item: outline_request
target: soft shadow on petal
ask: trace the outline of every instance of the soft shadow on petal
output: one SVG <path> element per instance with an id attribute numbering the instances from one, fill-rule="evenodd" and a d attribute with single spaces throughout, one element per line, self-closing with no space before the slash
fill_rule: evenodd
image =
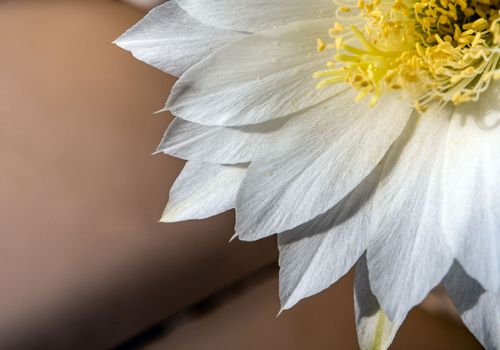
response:
<path id="1" fill-rule="evenodd" d="M 500 116 L 499 81 L 495 83 L 489 90 L 481 95 L 480 101 L 461 105 L 456 108 L 448 131 L 442 178 L 443 196 L 443 232 L 454 254 L 467 273 L 480 282 L 484 288 L 493 292 L 500 292 L 500 125 Z"/>
<path id="2" fill-rule="evenodd" d="M 444 280 L 444 284 L 450 297 L 461 315 L 462 319 L 466 325 L 486 349 L 491 350 L 495 350 L 500 349 L 500 295 L 490 292 L 485 291 L 480 284 L 465 272 L 458 262 L 456 262 Z"/>
<path id="3" fill-rule="evenodd" d="M 291 118 L 282 118 L 259 124 L 249 126 L 235 127 L 209 126 L 199 124 L 187 121 L 180 118 L 176 118 L 169 127 L 163 139 L 158 147 L 157 152 L 162 152 L 179 158 L 204 162 L 223 164 L 229 164 L 246 163 L 255 159 L 260 153 L 269 151 L 267 147 L 273 137 L 279 137 L 279 132 L 286 124 L 292 123 Z"/>
<path id="4" fill-rule="evenodd" d="M 367 256 L 371 287 L 383 309 L 391 319 L 400 319 L 414 306 L 420 303 L 427 295 L 444 277 L 452 263 L 453 257 L 441 231 L 440 218 L 440 206 L 442 198 L 440 190 L 440 178 L 446 133 L 448 128 L 450 110 L 432 110 L 426 115 L 414 115 L 405 131 L 388 153 L 384 165 L 382 177 L 373 200 L 372 221 L 370 228 L 370 243 L 367 250 Z"/>
<path id="5" fill-rule="evenodd" d="M 396 99 L 388 98 L 372 109 L 352 101 L 353 91 L 347 91 L 321 106 L 310 109 L 297 131 L 279 135 L 269 147 L 269 151 L 251 163 L 247 174 L 238 193 L 236 210 L 237 220 L 236 229 L 242 240 L 255 240 L 272 234 L 289 230 L 309 221 L 331 209 L 363 181 L 379 163 L 396 138 L 400 135 L 412 110 Z"/>
<path id="6" fill-rule="evenodd" d="M 289 309 L 301 300 L 318 293 L 327 288 L 348 272 L 366 249 L 367 241 L 366 237 L 370 213 L 370 198 L 376 188 L 380 175 L 380 165 L 351 193 L 332 209 L 308 223 L 302 225 L 292 230 L 278 235 L 278 244 L 280 252 L 280 298 L 283 309 Z"/>
<path id="7" fill-rule="evenodd" d="M 356 326 L 358 340 L 361 350 L 384 350 L 389 348 L 399 328 L 406 317 L 406 314 L 391 322 L 381 308 L 370 287 L 366 257 L 364 256 L 357 262 L 356 269 L 354 291 L 354 295 Z"/>

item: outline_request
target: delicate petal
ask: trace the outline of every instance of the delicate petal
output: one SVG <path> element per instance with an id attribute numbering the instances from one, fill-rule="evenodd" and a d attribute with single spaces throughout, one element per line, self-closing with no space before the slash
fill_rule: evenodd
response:
<path id="1" fill-rule="evenodd" d="M 365 255 L 359 261 L 356 267 L 354 294 L 356 321 L 356 327 L 359 343 L 361 350 L 384 350 L 389 348 L 399 328 L 407 315 L 403 316 L 394 321 L 390 321 L 386 314 L 381 309 L 379 304 L 370 287 L 367 265 Z"/>
<path id="2" fill-rule="evenodd" d="M 332 24 L 331 20 L 319 20 L 296 23 L 253 35 L 224 47 L 187 71 L 174 86 L 166 107 L 175 115 L 183 119 L 202 124 L 231 126 L 260 123 L 273 119 L 286 116 L 316 104 L 336 94 L 341 88 L 340 86 L 319 90 L 315 88 L 317 82 L 312 76 L 328 59 L 328 53 L 315 54 L 315 41 L 318 36 L 324 34 Z"/>
<path id="3" fill-rule="evenodd" d="M 171 189 L 169 201 L 161 220 L 163 222 L 174 222 L 186 220 L 206 218 L 234 208 L 236 194 L 242 180 L 245 175 L 246 170 L 246 166 L 227 166 L 194 162 L 188 162 Z"/>
<path id="4" fill-rule="evenodd" d="M 325 17 L 333 17 L 334 13 L 334 7 L 331 0 L 288 0 L 285 2 L 282 0 L 256 0 L 252 1 L 242 0 L 178 0 L 179 4 L 189 13 L 200 21 L 213 26 L 235 30 L 253 32 L 259 31 L 301 20 L 314 19 Z"/>
<path id="5" fill-rule="evenodd" d="M 171 0 L 153 10 L 139 22 L 114 42 L 119 46 L 132 52 L 135 57 L 168 73 L 178 76 L 194 64 L 200 61 L 216 49 L 230 42 L 244 37 L 248 34 L 217 28 L 199 23 L 178 6 L 177 2 Z"/>
<path id="6" fill-rule="evenodd" d="M 487 350 L 495 350 L 500 349 L 500 294 L 485 291 L 479 283 L 467 274 L 459 264 L 455 263 L 452 269 L 444 281 L 446 287 L 451 299 L 456 306 L 465 324 Z"/>
<path id="7" fill-rule="evenodd" d="M 186 121 L 180 118 L 176 118 L 170 126 L 157 150 L 173 156 L 185 159 L 212 163 L 227 164 L 245 163 L 252 161 L 261 150 L 265 150 L 267 145 L 272 137 L 278 137 L 277 133 L 284 124 L 290 122 L 289 118 L 282 118 L 264 123 L 250 126 L 234 127 L 210 126 L 203 125 Z"/>
<path id="8" fill-rule="evenodd" d="M 237 197 L 237 220 L 236 229 L 242 240 L 253 240 L 291 229 L 309 221 L 332 208 L 357 186 L 376 166 L 403 129 L 411 112 L 398 100 L 388 98 L 373 108 L 352 102 L 353 94 L 349 91 L 328 102 L 305 111 L 304 117 L 309 121 L 295 131 L 281 134 L 274 144 L 269 146 L 269 152 L 253 162 L 250 166 Z"/>
<path id="9" fill-rule="evenodd" d="M 500 111 L 499 88 L 498 84 L 481 96 L 481 103 L 461 105 L 457 107 L 448 132 L 447 145 L 442 186 L 444 195 L 443 214 L 443 231 L 456 257 L 468 274 L 479 281 L 487 290 L 499 292 L 500 286 L 500 129 Z"/>
<path id="10" fill-rule="evenodd" d="M 452 264 L 453 258 L 440 229 L 439 218 L 441 195 L 439 188 L 439 175 L 441 171 L 446 132 L 449 124 L 449 109 L 438 110 L 419 117 L 415 115 L 405 132 L 390 150 L 385 161 L 381 182 L 374 197 L 370 233 L 371 241 L 367 251 L 367 256 L 371 287 L 383 309 L 391 320 L 400 319 L 414 306 L 422 301 L 431 289 L 440 282 Z"/>
<path id="11" fill-rule="evenodd" d="M 290 231 L 278 235 L 278 244 L 280 252 L 280 298 L 283 309 L 289 309 L 302 299 L 318 293 L 325 289 L 342 277 L 356 262 L 366 249 L 366 233 L 369 221 L 369 198 L 377 185 L 380 173 L 380 167 L 377 167 L 357 188 L 335 207 L 312 221 Z"/>

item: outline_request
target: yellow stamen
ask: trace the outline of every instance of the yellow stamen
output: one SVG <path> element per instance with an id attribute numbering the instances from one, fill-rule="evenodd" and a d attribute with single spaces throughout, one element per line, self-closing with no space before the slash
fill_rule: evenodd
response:
<path id="1" fill-rule="evenodd" d="M 383 94 L 394 91 L 411 100 L 419 112 L 427 110 L 429 104 L 436 102 L 443 104 L 449 102 L 457 104 L 478 99 L 480 93 L 486 89 L 491 80 L 500 79 L 500 0 L 421 0 L 417 1 L 405 0 L 357 0 L 356 6 L 340 6 L 337 13 L 341 18 L 345 18 L 341 13 L 349 13 L 355 10 L 360 15 L 351 15 L 347 18 L 358 17 L 366 22 L 363 27 L 335 22 L 329 31 L 329 35 L 334 38 L 334 45 L 328 45 L 318 38 L 318 52 L 331 48 L 336 50 L 332 60 L 327 63 L 328 70 L 316 72 L 315 77 L 323 80 L 318 84 L 318 88 L 324 88 L 332 84 L 344 82 L 358 90 L 357 102 L 370 96 L 369 105 L 375 105 Z"/>

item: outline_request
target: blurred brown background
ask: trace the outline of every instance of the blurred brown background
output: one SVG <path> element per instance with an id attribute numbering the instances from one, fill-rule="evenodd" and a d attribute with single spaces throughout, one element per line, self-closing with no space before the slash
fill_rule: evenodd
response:
<path id="1" fill-rule="evenodd" d="M 276 319 L 278 309 L 276 251 L 274 238 L 251 244 L 227 243 L 232 234 L 233 214 L 228 213 L 206 221 L 166 225 L 157 222 L 167 199 L 168 189 L 183 165 L 181 161 L 163 156 L 150 156 L 171 118 L 166 114 L 152 117 L 152 113 L 162 107 L 174 79 L 135 60 L 128 54 L 110 43 L 143 15 L 148 4 L 132 1 L 144 9 L 117 1 L 79 0 L 0 1 L 0 211 L 1 221 L 0 250 L 0 350 L 41 349 L 243 349 L 356 349 L 351 275 L 320 296 L 305 301 Z M 480 349 L 470 334 L 459 324 L 417 308 L 398 335 L 393 349 Z"/>

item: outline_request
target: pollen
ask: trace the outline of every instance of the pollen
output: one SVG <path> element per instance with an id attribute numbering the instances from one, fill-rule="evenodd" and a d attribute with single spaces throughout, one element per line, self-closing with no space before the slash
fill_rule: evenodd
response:
<path id="1" fill-rule="evenodd" d="M 332 50 L 332 58 L 327 64 L 327 69 L 316 72 L 313 76 L 319 80 L 316 88 L 323 89 L 333 84 L 346 83 L 358 91 L 356 102 L 367 98 L 369 106 L 374 106 L 383 94 L 394 92 L 408 100 L 420 111 L 424 111 L 432 104 L 461 103 L 477 100 L 482 92 L 488 88 L 492 79 L 500 79 L 500 0 L 423 0 L 419 1 L 399 0 L 358 0 L 351 3 L 340 3 L 336 14 L 337 20 L 328 32 L 333 44 L 327 44 L 318 38 L 318 51 Z"/>
<path id="2" fill-rule="evenodd" d="M 326 47 L 326 45 L 324 41 L 320 38 L 317 38 L 317 51 L 320 52 L 324 51 Z"/>

